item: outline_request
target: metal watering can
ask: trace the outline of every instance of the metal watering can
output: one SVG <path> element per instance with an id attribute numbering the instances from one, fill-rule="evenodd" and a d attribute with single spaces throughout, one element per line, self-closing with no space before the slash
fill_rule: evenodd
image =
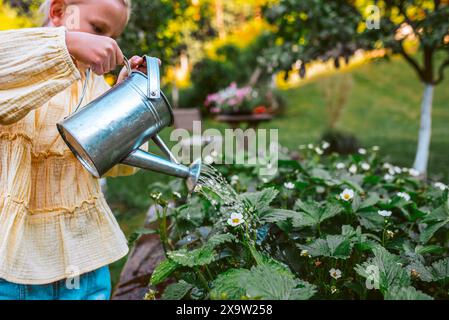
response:
<path id="1" fill-rule="evenodd" d="M 77 112 L 86 92 L 86 85 L 90 69 L 87 73 L 82 95 L 75 112 L 57 125 L 57 129 L 65 142 L 76 157 L 93 176 L 99 178 L 113 167 L 119 163 L 154 171 L 186 179 L 186 183 L 189 191 L 193 190 L 198 181 L 201 168 L 201 159 L 197 159 L 190 167 L 182 166 L 157 134 L 164 128 L 173 124 L 173 114 L 172 109 L 167 99 L 160 89 L 160 76 L 158 59 L 146 56 L 148 74 L 131 69 L 128 61 L 125 57 L 125 64 L 128 70 L 128 78 L 93 101 Z M 139 149 L 138 148 L 151 138 L 155 143 L 170 160 L 162 158 Z"/>

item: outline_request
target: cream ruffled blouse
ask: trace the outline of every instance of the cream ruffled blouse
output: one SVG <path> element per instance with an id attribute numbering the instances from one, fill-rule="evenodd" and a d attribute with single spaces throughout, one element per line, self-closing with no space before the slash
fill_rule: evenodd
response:
<path id="1" fill-rule="evenodd" d="M 26 284 L 45 284 L 90 271 L 111 263 L 126 255 L 128 251 L 127 242 L 103 196 L 98 180 L 91 176 L 75 158 L 58 134 L 55 124 L 71 113 L 78 100 L 82 87 L 81 77 L 65 46 L 65 28 L 34 28 L 0 32 L 0 277 L 11 282 Z M 85 103 L 99 96 L 109 88 L 103 77 L 93 76 L 89 80 L 88 92 Z M 134 169 L 124 166 L 115 166 L 108 175 L 128 175 L 134 173 Z"/>

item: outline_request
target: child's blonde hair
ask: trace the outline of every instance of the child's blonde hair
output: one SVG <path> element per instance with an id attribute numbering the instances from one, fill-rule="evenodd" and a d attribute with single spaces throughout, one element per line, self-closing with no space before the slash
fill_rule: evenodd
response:
<path id="1" fill-rule="evenodd" d="M 44 0 L 44 1 L 41 5 L 39 10 L 43 17 L 42 25 L 44 26 L 48 25 L 50 21 L 49 18 L 51 4 L 52 0 Z M 131 5 L 131 0 L 118 0 L 121 1 L 127 8 L 127 21 L 126 21 L 128 24 L 131 14 L 131 9 L 132 3 Z"/>

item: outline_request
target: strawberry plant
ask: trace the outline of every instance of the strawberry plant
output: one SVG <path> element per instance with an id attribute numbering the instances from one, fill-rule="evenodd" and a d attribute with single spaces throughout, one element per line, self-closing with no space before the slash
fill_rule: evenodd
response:
<path id="1" fill-rule="evenodd" d="M 411 169 L 398 167 L 383 161 L 376 147 L 347 156 L 324 155 L 327 144 L 302 146 L 298 151 L 281 154 L 277 174 L 262 178 L 254 166 L 216 166 L 229 183 L 225 187 L 230 196 L 225 199 L 213 188 L 203 185 L 197 193 L 188 198 L 183 196 L 182 184 L 175 182 L 167 186 L 157 185 L 158 193 L 153 198 L 161 209 L 159 229 L 167 257 L 154 271 L 149 285 L 153 287 L 171 278 L 171 283 L 162 292 L 162 299 L 447 299 L 449 287 L 449 262 L 448 251 L 449 203 L 447 186 L 440 182 L 428 183 L 418 180 L 418 173 Z M 175 207 L 167 206 L 170 201 L 176 203 Z"/>

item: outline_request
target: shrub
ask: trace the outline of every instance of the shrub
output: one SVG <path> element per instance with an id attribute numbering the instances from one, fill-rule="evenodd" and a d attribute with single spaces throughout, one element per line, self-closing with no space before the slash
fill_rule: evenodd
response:
<path id="1" fill-rule="evenodd" d="M 185 203 L 180 202 L 181 187 L 159 188 L 165 193 L 154 196 L 155 201 L 165 207 L 161 227 L 158 231 L 165 244 L 167 258 L 156 269 L 151 279 L 151 285 L 157 285 L 169 278 L 177 280 L 163 291 L 163 299 L 433 299 L 448 299 L 449 267 L 448 248 L 449 203 L 447 186 L 440 183 L 430 185 L 418 180 L 414 169 L 400 168 L 379 159 L 377 146 L 371 150 L 359 149 L 357 153 L 346 156 L 322 155 L 328 143 L 316 146 L 312 145 L 300 150 L 300 160 L 291 160 L 286 153 L 281 155 L 277 174 L 269 178 L 258 176 L 258 168 L 254 166 L 224 166 L 219 168 L 228 179 L 229 185 L 220 181 L 221 191 L 213 191 L 204 185 Z M 179 204 L 175 209 L 165 208 L 169 196 Z"/>

